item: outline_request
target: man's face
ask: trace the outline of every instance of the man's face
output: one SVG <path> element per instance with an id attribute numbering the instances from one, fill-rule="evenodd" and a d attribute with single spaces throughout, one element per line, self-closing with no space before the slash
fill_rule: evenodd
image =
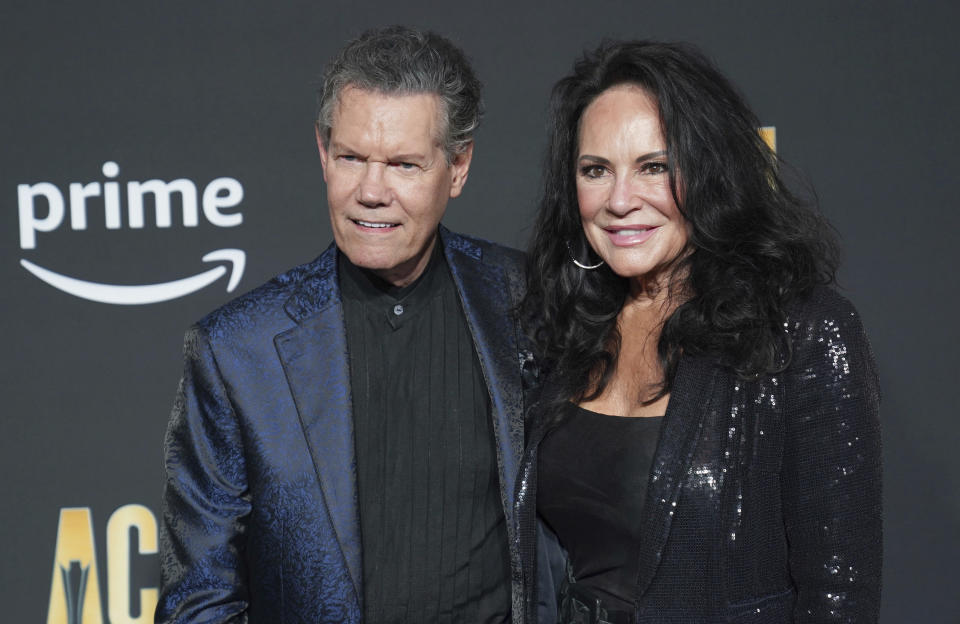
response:
<path id="1" fill-rule="evenodd" d="M 395 286 L 404 286 L 414 281 L 425 269 L 437 237 L 437 229 L 449 199 L 459 195 L 466 180 L 472 153 L 472 145 L 449 164 L 438 139 L 442 134 L 440 97 L 432 94 L 387 94 L 347 87 L 341 93 L 332 118 L 331 135 L 327 146 L 317 137 L 327 191 L 333 234 L 338 247 L 353 264 L 370 270 Z"/>

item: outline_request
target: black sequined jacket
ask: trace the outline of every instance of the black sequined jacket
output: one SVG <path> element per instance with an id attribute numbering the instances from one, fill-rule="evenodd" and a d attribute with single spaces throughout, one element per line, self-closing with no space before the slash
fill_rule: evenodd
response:
<path id="1" fill-rule="evenodd" d="M 821 288 L 805 302 L 796 306 L 785 326 L 792 340 L 792 359 L 785 371 L 746 382 L 708 357 L 685 357 L 678 368 L 648 484 L 639 551 L 637 621 L 646 624 L 735 622 L 741 624 L 801 622 L 877 622 L 879 608 L 882 542 L 880 433 L 878 419 L 879 388 L 873 355 L 854 306 L 831 289 Z M 545 433 L 534 425 L 522 463 L 516 505 L 527 623 L 537 622 L 537 550 L 536 488 L 537 448 Z M 541 603 L 552 603 L 553 596 L 541 596 Z"/>

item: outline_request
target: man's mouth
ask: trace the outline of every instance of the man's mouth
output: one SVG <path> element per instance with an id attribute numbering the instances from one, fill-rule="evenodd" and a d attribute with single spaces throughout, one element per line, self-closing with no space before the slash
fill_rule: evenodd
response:
<path id="1" fill-rule="evenodd" d="M 394 223 L 377 222 L 373 222 L 357 219 L 350 219 L 355 223 L 360 226 L 367 228 L 380 229 L 384 229 L 396 227 L 400 224 Z"/>

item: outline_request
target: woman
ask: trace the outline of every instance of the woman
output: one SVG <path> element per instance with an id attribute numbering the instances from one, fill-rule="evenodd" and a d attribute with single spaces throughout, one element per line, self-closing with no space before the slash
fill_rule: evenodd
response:
<path id="1" fill-rule="evenodd" d="M 560 622 L 876 622 L 879 605 L 881 545 L 878 386 L 870 347 L 854 307 L 832 289 L 838 254 L 828 224 L 786 190 L 776 158 L 758 133 L 759 122 L 727 80 L 703 55 L 686 45 L 630 42 L 607 44 L 584 57 L 554 89 L 548 169 L 531 252 L 528 293 L 522 308 L 539 351 L 544 387 L 531 411 L 528 444 L 518 486 L 517 514 L 525 583 L 525 622 L 537 621 L 537 605 L 551 605 L 554 597 L 531 581 L 545 571 L 546 549 L 534 547 L 555 537 L 568 555 L 560 596 Z"/>

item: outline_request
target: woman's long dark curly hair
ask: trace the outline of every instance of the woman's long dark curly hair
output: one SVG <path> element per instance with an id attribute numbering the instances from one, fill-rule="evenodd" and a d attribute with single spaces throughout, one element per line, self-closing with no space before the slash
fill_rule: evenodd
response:
<path id="1" fill-rule="evenodd" d="M 541 368 L 551 381 L 540 405 L 592 399 L 605 390 L 621 347 L 616 319 L 627 298 L 628 282 L 605 266 L 589 271 L 576 267 L 570 257 L 592 263 L 597 258 L 584 237 L 578 207 L 575 180 L 579 124 L 585 108 L 606 89 L 621 84 L 637 84 L 658 102 L 673 197 L 689 226 L 689 240 L 673 275 L 683 275 L 682 299 L 662 327 L 657 351 L 664 378 L 655 397 L 637 397 L 650 402 L 669 393 L 682 355 L 713 355 L 743 378 L 780 370 L 789 362 L 790 346 L 783 326 L 786 306 L 818 285 L 834 282 L 839 252 L 832 229 L 813 206 L 799 200 L 781 178 L 781 163 L 759 134 L 760 123 L 730 82 L 701 52 L 688 44 L 636 41 L 605 43 L 576 62 L 573 73 L 556 83 L 551 99 L 550 134 L 543 191 L 529 253 L 527 293 L 519 308 L 539 352 Z"/>

